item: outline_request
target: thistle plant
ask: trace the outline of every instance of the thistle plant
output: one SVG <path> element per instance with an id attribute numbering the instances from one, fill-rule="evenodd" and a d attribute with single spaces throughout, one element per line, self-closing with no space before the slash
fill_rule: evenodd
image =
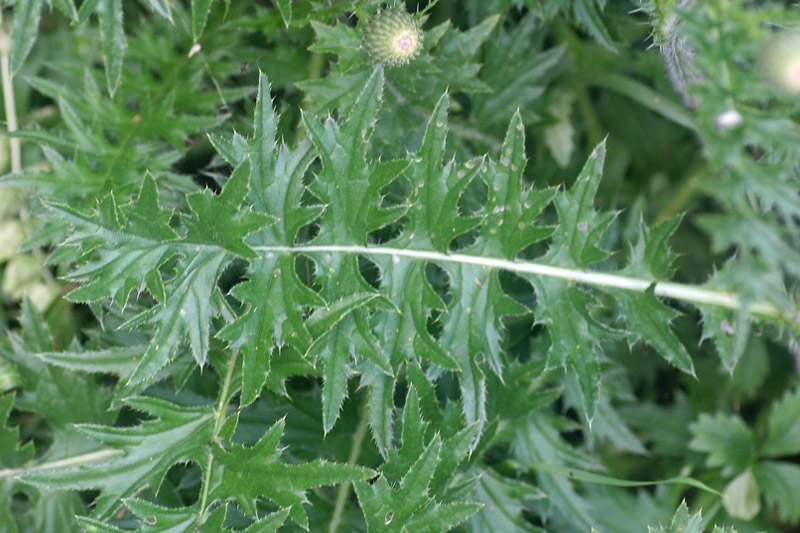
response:
<path id="1" fill-rule="evenodd" d="M 0 522 L 10 531 L 620 531 L 757 531 L 795 527 L 800 425 L 797 280 L 800 275 L 797 108 L 789 31 L 770 36 L 796 13 L 778 4 L 642 2 L 621 6 L 600 0 L 428 2 L 412 14 L 401 3 L 213 2 L 18 0 L 1 11 L 12 30 L 2 70 L 8 136 L 22 143 L 16 165 L 0 178 L 0 192 L 21 198 L 7 216 L 26 235 L 20 246 L 2 247 L 5 261 L 24 255 L 57 293 L 48 302 L 4 292 L 0 354 Z M 662 38 L 686 52 L 693 73 L 672 88 L 669 57 L 646 47 Z"/>

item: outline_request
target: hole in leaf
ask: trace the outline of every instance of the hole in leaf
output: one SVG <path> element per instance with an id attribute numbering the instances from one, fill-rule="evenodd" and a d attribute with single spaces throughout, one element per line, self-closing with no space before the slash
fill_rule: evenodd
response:
<path id="1" fill-rule="evenodd" d="M 173 465 L 168 471 L 165 479 L 174 492 L 180 499 L 184 506 L 189 506 L 197 502 L 199 498 L 202 481 L 202 473 L 198 464 L 194 462 L 188 463 L 181 463 Z"/>
<path id="2" fill-rule="evenodd" d="M 387 513 L 385 517 L 385 524 L 387 525 L 391 523 L 393 519 L 394 515 L 392 511 L 391 511 Z"/>
<path id="3" fill-rule="evenodd" d="M 380 278 L 381 274 L 380 270 L 375 262 L 365 256 L 359 255 L 358 258 L 358 268 L 360 273 L 366 282 L 376 290 L 380 288 Z"/>

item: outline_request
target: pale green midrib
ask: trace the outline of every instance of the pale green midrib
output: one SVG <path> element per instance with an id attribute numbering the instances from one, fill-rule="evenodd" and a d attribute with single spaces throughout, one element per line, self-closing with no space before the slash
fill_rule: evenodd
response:
<path id="1" fill-rule="evenodd" d="M 744 302 L 739 295 L 724 291 L 716 291 L 702 288 L 692 285 L 670 282 L 655 282 L 643 279 L 613 274 L 560 267 L 525 261 L 513 261 L 495 258 L 458 254 L 447 254 L 431 251 L 371 246 L 347 245 L 309 245 L 292 247 L 282 246 L 253 246 L 254 250 L 270 253 L 344 253 L 368 255 L 387 255 L 439 262 L 468 264 L 520 273 L 556 278 L 603 287 L 642 292 L 655 283 L 654 293 L 658 296 L 699 304 L 711 305 L 734 310 L 746 309 L 750 313 L 767 318 L 784 320 L 790 322 L 795 319 L 770 302 Z"/>
<path id="2" fill-rule="evenodd" d="M 8 477 L 13 477 L 32 472 L 77 466 L 85 463 L 97 461 L 123 454 L 123 450 L 107 448 L 85 454 L 40 464 L 34 464 L 22 467 L 6 469 L 0 470 L 0 479 Z"/>

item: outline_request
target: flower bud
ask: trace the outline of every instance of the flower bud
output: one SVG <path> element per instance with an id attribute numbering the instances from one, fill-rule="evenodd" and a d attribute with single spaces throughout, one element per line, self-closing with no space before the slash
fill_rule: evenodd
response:
<path id="1" fill-rule="evenodd" d="M 769 40 L 762 49 L 759 60 L 760 67 L 767 81 L 777 89 L 783 92 L 795 95 L 800 94 L 800 31 L 782 31 Z"/>
<path id="2" fill-rule="evenodd" d="M 23 224 L 16 220 L 8 220 L 10 221 L 0 222 L 0 263 L 5 262 L 17 254 L 20 246 L 25 240 L 27 236 L 25 228 Z"/>
<path id="3" fill-rule="evenodd" d="M 413 16 L 404 11 L 392 7 L 378 12 L 368 23 L 364 32 L 363 47 L 371 59 L 378 63 L 390 66 L 396 66 L 406 64 L 418 54 L 422 46 L 423 34 L 418 22 Z"/>

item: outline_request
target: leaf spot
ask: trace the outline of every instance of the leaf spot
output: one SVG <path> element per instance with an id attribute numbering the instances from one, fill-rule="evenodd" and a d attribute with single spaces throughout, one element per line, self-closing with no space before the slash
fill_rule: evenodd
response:
<path id="1" fill-rule="evenodd" d="M 400 257 L 397 255 L 393 255 L 392 257 L 392 261 L 396 264 L 398 264 L 400 261 Z"/>
<path id="2" fill-rule="evenodd" d="M 501 157 L 500 161 L 503 166 L 508 166 L 509 162 L 509 161 L 508 157 L 504 157 L 506 156 L 502 157 Z"/>
<path id="3" fill-rule="evenodd" d="M 588 226 L 587 222 L 583 221 L 577 224 L 577 229 L 581 231 L 585 231 L 588 227 Z"/>
<path id="4" fill-rule="evenodd" d="M 723 320 L 720 325 L 721 329 L 726 333 L 732 336 L 735 332 L 734 328 L 731 325 L 727 320 Z"/>
<path id="5" fill-rule="evenodd" d="M 468 161 L 465 163 L 465 167 L 468 169 L 473 169 L 475 165 L 472 161 Z"/>
<path id="6" fill-rule="evenodd" d="M 457 174 L 459 178 L 463 178 L 466 174 L 467 173 L 463 170 L 459 170 Z"/>

